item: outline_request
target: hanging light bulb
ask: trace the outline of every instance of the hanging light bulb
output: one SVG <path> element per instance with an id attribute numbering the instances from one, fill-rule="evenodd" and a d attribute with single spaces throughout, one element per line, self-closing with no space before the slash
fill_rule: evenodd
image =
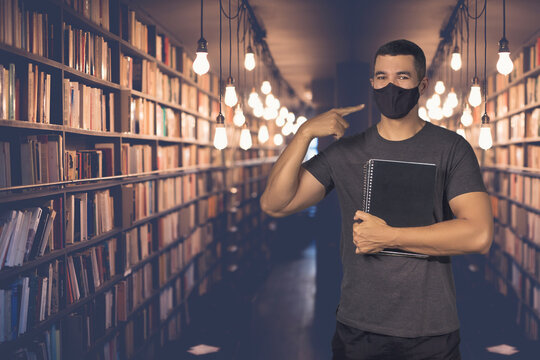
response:
<path id="1" fill-rule="evenodd" d="M 434 99 L 432 98 L 428 98 L 426 102 L 426 106 L 427 110 L 430 110 L 436 107 L 435 102 L 434 104 Z"/>
<path id="2" fill-rule="evenodd" d="M 456 45 L 452 53 L 451 60 L 451 68 L 455 71 L 456 71 L 460 70 L 462 66 L 462 62 L 461 57 L 458 46 Z"/>
<path id="3" fill-rule="evenodd" d="M 426 121 L 429 121 L 428 113 L 427 112 L 426 107 L 422 106 L 420 106 L 418 110 L 418 114 L 420 118 Z"/>
<path id="4" fill-rule="evenodd" d="M 283 127 L 281 133 L 285 136 L 287 136 L 292 133 L 293 129 L 293 123 L 288 121 Z"/>
<path id="5" fill-rule="evenodd" d="M 258 137 L 259 143 L 264 144 L 269 138 L 269 134 L 267 126 L 264 124 L 259 128 Z"/>
<path id="6" fill-rule="evenodd" d="M 278 116 L 276 119 L 276 125 L 279 127 L 283 127 L 286 122 L 286 121 L 285 117 L 281 116 Z"/>
<path id="7" fill-rule="evenodd" d="M 480 129 L 479 141 L 479 145 L 483 150 L 487 150 L 491 148 L 493 144 L 492 142 L 491 127 L 490 129 L 489 117 L 485 112 L 482 118 L 482 125 Z"/>
<path id="8" fill-rule="evenodd" d="M 265 80 L 262 84 L 261 87 L 261 92 L 266 95 L 270 94 L 271 90 L 271 86 L 270 82 Z"/>
<path id="9" fill-rule="evenodd" d="M 471 89 L 468 100 L 470 105 L 474 107 L 481 105 L 482 99 L 481 91 L 480 87 L 479 82 L 477 77 L 474 77 L 473 82 L 473 86 L 472 84 Z"/>
<path id="10" fill-rule="evenodd" d="M 224 116 L 220 113 L 217 118 L 217 122 L 215 130 L 214 139 L 213 143 L 215 148 L 219 150 L 224 150 L 227 146 L 227 140 L 226 131 L 224 123 Z"/>
<path id="11" fill-rule="evenodd" d="M 253 87 L 252 92 L 251 92 L 248 98 L 248 105 L 253 109 L 256 107 L 258 98 L 258 94 L 255 90 Z"/>
<path id="12" fill-rule="evenodd" d="M 278 133 L 279 134 L 275 134 L 273 139 L 276 146 L 280 146 L 282 145 L 284 140 L 282 135 Z"/>
<path id="13" fill-rule="evenodd" d="M 251 45 L 248 45 L 247 51 L 245 57 L 244 65 L 245 67 L 248 71 L 252 71 L 255 67 L 256 66 L 255 57 L 254 53 L 251 47 Z"/>
<path id="14" fill-rule="evenodd" d="M 456 133 L 460 135 L 464 138 L 466 139 L 466 137 L 465 130 L 461 127 L 457 129 L 456 132 Z"/>
<path id="15" fill-rule="evenodd" d="M 264 109 L 261 103 L 260 105 L 256 106 L 253 110 L 254 117 L 255 116 L 259 118 L 263 116 L 264 112 Z"/>
<path id="16" fill-rule="evenodd" d="M 443 81 L 440 80 L 436 82 L 435 88 L 435 92 L 438 94 L 443 94 L 445 91 L 445 86 Z"/>
<path id="17" fill-rule="evenodd" d="M 240 104 L 238 104 L 235 110 L 235 115 L 234 113 L 233 121 L 236 126 L 241 127 L 245 122 L 245 117 L 244 115 Z"/>
<path id="18" fill-rule="evenodd" d="M 240 140 L 240 144 L 239 142 L 240 147 L 244 150 L 249 150 L 252 146 L 252 140 L 251 133 L 249 129 L 245 123 L 241 131 Z"/>
<path id="19" fill-rule="evenodd" d="M 432 100 L 432 107 L 439 107 L 441 104 L 441 98 L 439 94 L 435 93 L 436 94 L 433 94 L 431 98 Z"/>
<path id="20" fill-rule="evenodd" d="M 499 43 L 499 58 L 497 64 L 497 68 L 498 72 L 504 75 L 507 75 L 511 73 L 513 69 L 513 63 L 510 57 L 510 52 L 508 44 L 508 40 L 506 38 L 506 21 L 505 0 L 503 0 L 503 35 Z"/>
<path id="21" fill-rule="evenodd" d="M 288 113 L 286 118 L 287 122 L 294 122 L 295 118 L 295 117 L 294 113 L 290 112 Z"/>
<path id="22" fill-rule="evenodd" d="M 279 112 L 280 117 L 284 117 L 285 119 L 286 115 L 287 117 L 288 111 L 287 107 L 283 106 L 282 106 Z"/>
<path id="23" fill-rule="evenodd" d="M 467 103 L 464 109 L 460 120 L 463 125 L 463 126 L 467 127 L 471 125 L 473 121 L 472 113 L 470 108 L 468 104 Z"/>
<path id="24" fill-rule="evenodd" d="M 447 100 L 443 106 L 442 110 L 443 114 L 444 117 L 448 118 L 452 116 L 453 112 L 453 108 L 449 105 L 448 100 Z"/>
<path id="25" fill-rule="evenodd" d="M 513 69 L 514 65 L 510 57 L 510 51 L 508 45 L 508 40 L 503 37 L 499 42 L 499 52 L 498 50 L 499 58 L 496 66 L 499 73 L 503 75 L 507 75 L 511 73 Z"/>
<path id="26" fill-rule="evenodd" d="M 429 109 L 428 114 L 429 118 L 436 120 L 442 120 L 443 116 L 443 109 L 438 106 L 431 109 Z"/>
<path id="27" fill-rule="evenodd" d="M 193 71 L 201 76 L 207 73 L 210 69 L 210 65 L 207 56 L 208 56 L 207 43 L 205 39 L 201 37 L 198 41 L 198 46 L 196 54 L 196 58 L 193 63 Z"/>
<path id="28" fill-rule="evenodd" d="M 267 95 L 265 99 L 265 103 L 267 107 L 270 107 L 273 103 L 275 98 L 273 94 L 272 95 L 271 93 Z"/>
<path id="29" fill-rule="evenodd" d="M 270 107 L 265 107 L 263 113 L 263 118 L 266 120 L 271 120 L 276 118 L 278 114 L 276 110 Z"/>
<path id="30" fill-rule="evenodd" d="M 454 91 L 454 88 L 451 88 L 450 92 L 448 93 L 447 100 L 446 100 L 451 108 L 454 109 L 458 104 L 458 100 L 457 95 Z"/>
<path id="31" fill-rule="evenodd" d="M 196 54 L 196 58 L 192 65 L 193 71 L 197 74 L 201 76 L 207 73 L 210 69 L 210 65 L 207 56 L 208 56 L 207 43 L 203 36 L 203 0 L 201 0 L 201 17 L 200 21 L 201 29 L 201 35 L 199 41 L 198 39 L 198 44 Z"/>
<path id="32" fill-rule="evenodd" d="M 278 98 L 275 97 L 271 105 L 270 106 L 275 109 L 277 110 L 275 111 L 279 110 L 280 106 L 280 102 Z"/>
<path id="33" fill-rule="evenodd" d="M 227 82 L 225 94 L 225 104 L 230 107 L 232 107 L 237 104 L 238 100 L 235 89 L 234 83 L 234 79 L 231 77 L 229 77 Z"/>
<path id="34" fill-rule="evenodd" d="M 298 120 L 296 121 L 299 126 L 300 126 L 307 121 L 307 118 L 304 116 L 300 116 L 296 119 Z"/>

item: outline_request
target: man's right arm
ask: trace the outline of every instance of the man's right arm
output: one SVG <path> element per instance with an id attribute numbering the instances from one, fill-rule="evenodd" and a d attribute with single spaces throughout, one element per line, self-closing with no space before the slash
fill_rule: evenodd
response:
<path id="1" fill-rule="evenodd" d="M 342 137 L 349 125 L 343 118 L 343 116 L 362 109 L 364 104 L 356 106 L 330 110 L 307 121 L 301 126 L 291 142 L 280 156 L 271 171 L 266 188 L 260 199 L 261 210 L 274 217 L 283 217 L 302 210 L 317 203 L 325 197 L 325 187 L 310 173 L 301 166 L 309 145 L 313 138 L 332 135 L 336 138 Z"/>
<path id="2" fill-rule="evenodd" d="M 312 174 L 300 166 L 304 158 L 312 138 L 300 129 L 274 165 L 270 174 L 266 188 L 260 200 L 260 204 L 263 211 L 272 216 L 277 217 L 283 217 L 302 210 L 317 203 L 324 198 L 325 192 L 324 187 Z"/>

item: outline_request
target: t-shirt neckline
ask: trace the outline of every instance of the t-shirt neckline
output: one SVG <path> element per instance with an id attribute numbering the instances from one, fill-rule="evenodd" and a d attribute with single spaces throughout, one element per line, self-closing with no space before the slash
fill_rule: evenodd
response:
<path id="1" fill-rule="evenodd" d="M 381 141 L 386 143 L 393 144 L 400 144 L 412 141 L 416 139 L 419 135 L 425 131 L 429 124 L 429 122 L 425 121 L 424 120 L 425 124 L 424 125 L 417 133 L 410 137 L 406 139 L 402 140 L 390 140 L 386 139 L 380 135 L 378 131 L 377 124 L 374 125 L 373 129 L 375 133 L 376 138 Z"/>

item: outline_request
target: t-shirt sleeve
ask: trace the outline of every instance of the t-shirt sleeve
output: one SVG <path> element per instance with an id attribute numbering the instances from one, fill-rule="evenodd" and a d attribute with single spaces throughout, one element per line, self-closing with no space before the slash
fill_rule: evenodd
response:
<path id="1" fill-rule="evenodd" d="M 453 150 L 447 174 L 446 194 L 448 201 L 459 195 L 470 192 L 487 192 L 480 170 L 477 158 L 469 142 L 464 139 L 460 136 Z"/>
<path id="2" fill-rule="evenodd" d="M 331 169 L 328 161 L 325 152 L 321 152 L 308 160 L 304 162 L 301 166 L 311 173 L 325 188 L 325 197 L 334 187 L 334 182 L 332 178 Z"/>

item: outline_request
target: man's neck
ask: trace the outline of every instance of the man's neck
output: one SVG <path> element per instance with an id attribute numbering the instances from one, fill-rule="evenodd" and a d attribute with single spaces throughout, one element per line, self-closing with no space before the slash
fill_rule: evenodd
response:
<path id="1" fill-rule="evenodd" d="M 406 116 L 405 118 L 397 119 L 390 119 L 381 114 L 381 119 L 377 126 L 377 130 L 380 136 L 387 140 L 394 141 L 401 141 L 412 137 L 425 126 L 425 121 L 420 118 L 414 112 L 414 116 Z"/>

